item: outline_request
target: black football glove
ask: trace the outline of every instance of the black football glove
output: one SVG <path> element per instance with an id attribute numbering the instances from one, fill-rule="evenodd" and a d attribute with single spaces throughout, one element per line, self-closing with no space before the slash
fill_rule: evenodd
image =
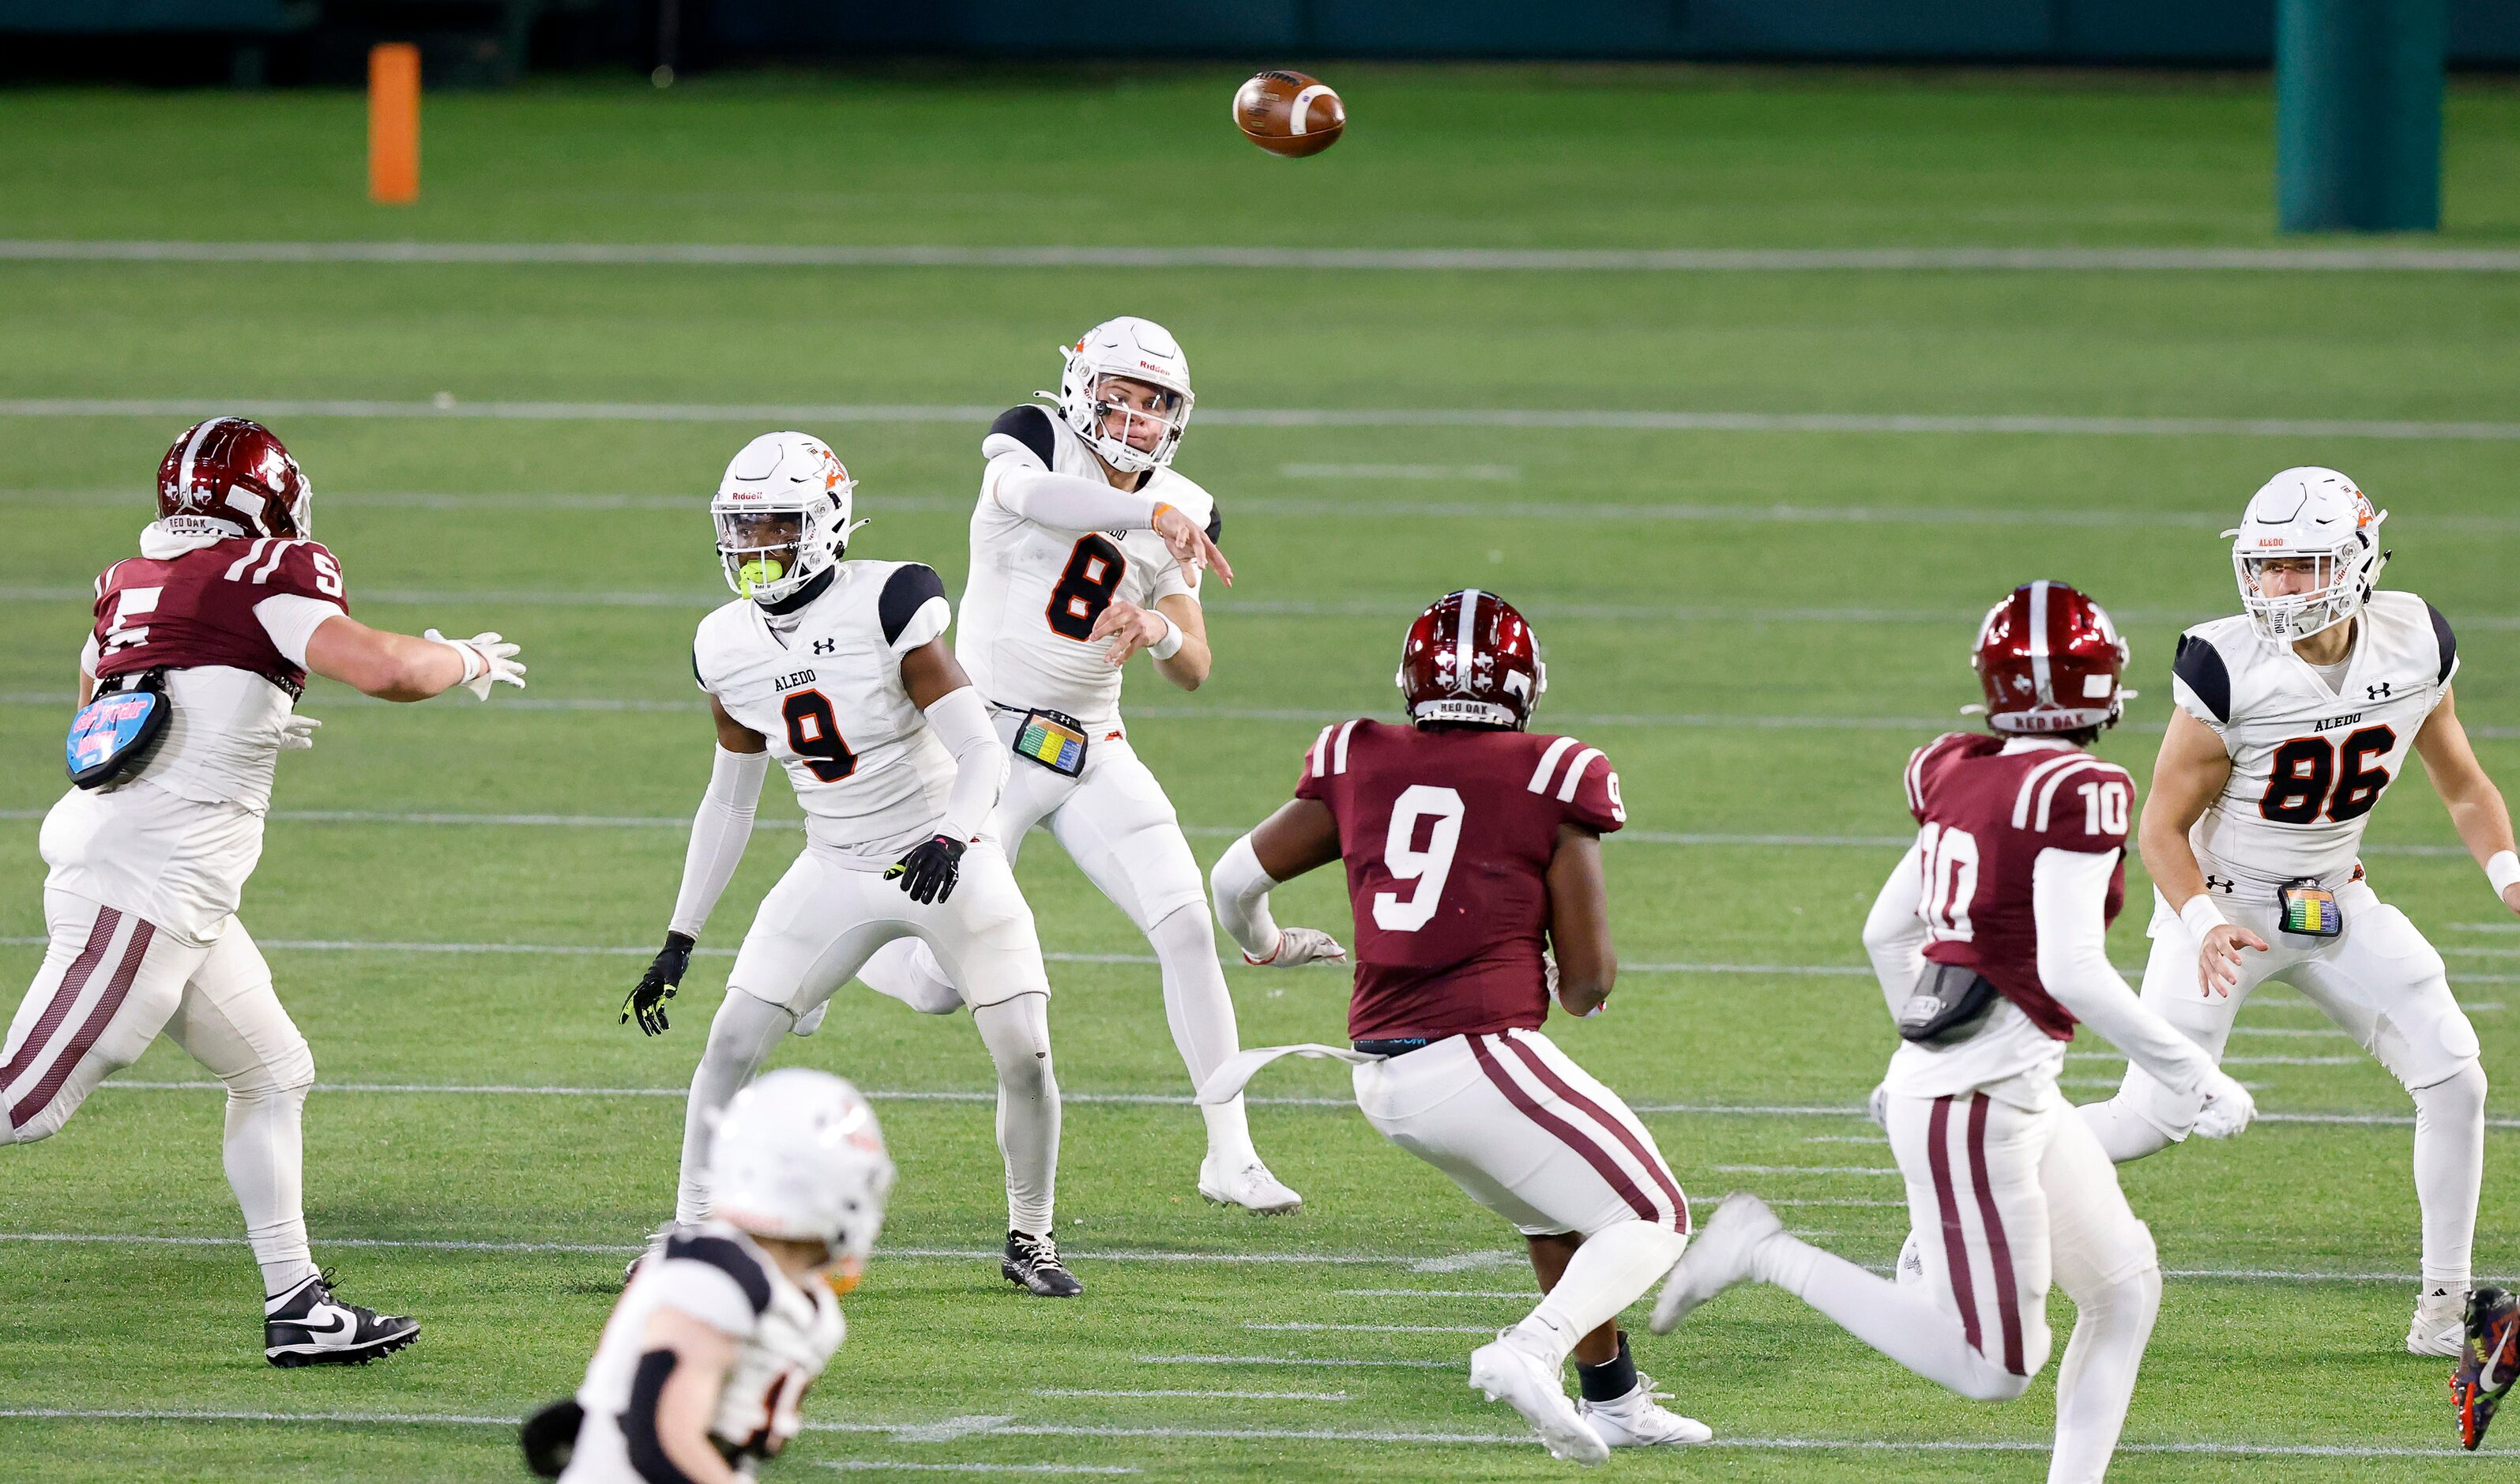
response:
<path id="1" fill-rule="evenodd" d="M 884 873 L 884 879 L 899 878 L 902 888 L 917 902 L 923 904 L 948 900 L 958 880 L 961 859 L 967 847 L 964 841 L 940 834 L 915 847 Z"/>
<path id="2" fill-rule="evenodd" d="M 624 1003 L 620 1021 L 627 1024 L 635 1015 L 644 1035 L 656 1036 L 669 1028 L 663 1003 L 676 995 L 681 978 L 686 975 L 696 940 L 687 934 L 669 931 L 664 946 Z"/>

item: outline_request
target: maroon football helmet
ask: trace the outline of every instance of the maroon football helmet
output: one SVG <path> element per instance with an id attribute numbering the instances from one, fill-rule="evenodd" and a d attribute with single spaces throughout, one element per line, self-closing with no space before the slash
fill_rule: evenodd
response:
<path id="1" fill-rule="evenodd" d="M 1395 681 L 1404 696 L 1407 712 L 1415 725 L 1449 722 L 1523 730 L 1546 686 L 1546 671 L 1534 635 L 1518 611 L 1496 595 L 1473 589 L 1450 593 L 1426 608 L 1410 627 Z"/>
<path id="2" fill-rule="evenodd" d="M 2069 585 L 2041 579 L 2020 587 L 1991 608 L 1981 626 L 1970 657 L 1985 692 L 1983 710 L 1993 731 L 2009 734 L 2048 734 L 2115 725 L 2133 692 L 2121 687 L 2131 652 L 2103 608 Z"/>
<path id="3" fill-rule="evenodd" d="M 311 524 L 310 487 L 300 469 L 277 436 L 256 422 L 223 415 L 196 424 L 170 445 L 158 473 L 158 518 L 177 533 L 308 538 Z"/>

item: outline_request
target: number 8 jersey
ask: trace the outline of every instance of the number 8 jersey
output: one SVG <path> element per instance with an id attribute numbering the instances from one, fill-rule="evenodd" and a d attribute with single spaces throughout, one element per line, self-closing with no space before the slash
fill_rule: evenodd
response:
<path id="1" fill-rule="evenodd" d="M 2444 616 L 2411 593 L 2375 592 L 2357 619 L 2358 629 L 2343 671 L 2333 684 L 2285 645 L 2261 636 L 2247 615 L 2201 624 L 2182 636 L 2173 668 L 2177 703 L 2220 736 L 2232 762 L 2227 787 L 2191 830 L 2190 839 L 2214 896 L 2272 901 L 2285 884 L 2308 881 L 2333 888 L 2352 878 L 2368 813 L 2404 767 L 2413 739 L 2444 696 L 2457 667 L 2455 639 Z"/>
<path id="2" fill-rule="evenodd" d="M 1106 477 L 1099 461 L 1063 421 L 1040 406 L 1024 406 L 998 417 L 982 446 L 989 463 L 969 527 L 969 572 L 956 646 L 957 656 L 982 695 L 1000 707 L 1056 709 L 1079 721 L 1095 736 L 1117 721 L 1123 671 L 1107 663 L 1105 643 L 1088 641 L 1095 622 L 1116 597 L 1148 609 L 1166 595 L 1198 596 L 1160 537 L 1149 529 L 1119 532 L 1060 530 L 1012 514 L 994 498 L 994 479 L 1008 464 L 1099 480 Z M 1140 491 L 1207 526 L 1212 540 L 1221 532 L 1212 498 L 1202 487 L 1167 467 L 1155 471 Z"/>

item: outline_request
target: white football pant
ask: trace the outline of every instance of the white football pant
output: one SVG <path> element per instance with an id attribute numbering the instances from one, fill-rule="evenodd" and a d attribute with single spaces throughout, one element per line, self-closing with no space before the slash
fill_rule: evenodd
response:
<path id="1" fill-rule="evenodd" d="M 2216 900 L 2226 920 L 2258 932 L 2270 951 L 2242 950 L 2239 984 L 2227 996 L 2199 989 L 2197 943 L 2156 893 L 2141 999 L 2220 1061 L 2239 1009 L 2254 989 L 2272 979 L 2291 985 L 2388 1069 L 2410 1092 L 2417 1112 L 2412 1158 L 2422 1222 L 2422 1274 L 2427 1291 L 2444 1286 L 2452 1298 L 2468 1289 L 2482 1177 L 2487 1086 L 2477 1034 L 2450 989 L 2442 957 L 2398 908 L 2380 902 L 2367 883 L 2356 880 L 2336 890 L 2344 930 L 2331 939 L 2280 932 L 2280 905 Z M 2177 1095 L 2132 1064 L 2116 1097 L 2081 1110 L 2112 1157 L 2123 1163 L 2186 1139 L 2201 1108 L 2196 1095 Z"/>
<path id="2" fill-rule="evenodd" d="M 1100 735 L 1090 741 L 1085 770 L 1073 780 L 1016 754 L 990 827 L 1012 860 L 1035 826 L 1045 827 L 1092 882 L 1147 936 L 1157 957 L 1168 1023 L 1193 1089 L 1239 1049 L 1236 1012 L 1219 960 L 1202 876 L 1163 787 L 1122 737 Z M 871 987 L 922 1009 L 939 1004 L 962 982 L 914 942 L 879 953 L 861 975 Z M 1234 1169 L 1255 1161 L 1242 1100 L 1204 1108 L 1211 1153 Z M 1021 714 L 1000 711 L 997 724 L 1012 748 Z"/>
<path id="3" fill-rule="evenodd" d="M 1011 1226 L 1037 1235 L 1051 1232 L 1060 1113 L 1047 1028 L 1048 984 L 1033 917 L 997 843 L 986 838 L 966 849 L 954 891 L 945 900 L 921 905 L 879 872 L 806 849 L 765 898 L 740 950 L 691 1088 L 676 1219 L 690 1223 L 709 1216 L 708 1150 L 715 1114 L 749 1081 L 799 1018 L 816 1011 L 881 947 L 903 938 L 922 944 L 949 967 L 968 1002 L 998 1070 L 999 1141 L 1006 1164 Z"/>
<path id="4" fill-rule="evenodd" d="M 45 958 L 10 1028 L 0 1059 L 0 1100 L 6 1100 L 0 1143 L 31 1144 L 57 1133 L 102 1081 L 136 1059 L 164 1031 L 227 1088 L 224 1162 L 269 1292 L 282 1292 L 314 1274 L 302 1213 L 302 1104 L 315 1077 L 311 1052 L 275 994 L 268 967 L 242 922 L 230 917 L 214 941 L 194 942 L 129 912 L 48 886 L 44 896 L 50 937 Z"/>
<path id="5" fill-rule="evenodd" d="M 2129 1208 L 2106 1153 L 2072 1107 L 2050 1088 L 2032 1109 L 1980 1093 L 1933 1098 L 1887 1095 L 1885 1116 L 1922 1262 L 1923 1282 L 1901 1285 L 1790 1237 L 1778 1237 L 1761 1247 L 1758 1276 L 1793 1292 L 1858 1337 L 1921 1375 L 1974 1400 L 2002 1401 L 2020 1397 L 2051 1352 L 2046 1306 L 2051 1279 L 2075 1303 L 2079 1314 L 2057 1380 L 2057 1429 L 2049 1484 L 2087 1484 L 2104 1478 L 2159 1305 L 2160 1282 L 2150 1231 Z"/>
<path id="6" fill-rule="evenodd" d="M 1383 1137 L 1444 1172 L 1467 1193 L 1529 1237 L 1577 1235 L 1584 1238 L 1559 1281 L 1516 1331 L 1561 1363 L 1578 1340 L 1615 1317 L 1658 1282 L 1681 1257 L 1689 1228 L 1687 1198 L 1650 1135 L 1621 1100 L 1536 1030 L 1450 1037 L 1414 1052 L 1354 1067 L 1353 1085 L 1360 1109 Z"/>

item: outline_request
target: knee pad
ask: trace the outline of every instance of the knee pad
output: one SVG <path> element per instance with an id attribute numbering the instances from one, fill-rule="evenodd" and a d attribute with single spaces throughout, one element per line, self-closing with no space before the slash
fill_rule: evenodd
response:
<path id="1" fill-rule="evenodd" d="M 292 1095 L 302 1099 L 315 1083 L 315 1067 L 309 1046 L 301 1036 L 296 1036 L 275 1056 L 263 1062 L 222 1080 L 232 1099 L 257 1099 Z"/>
<path id="2" fill-rule="evenodd" d="M 2482 1116 L 2490 1085 L 2479 1060 L 2469 1059 L 2446 1079 L 2410 1091 L 2419 1112 L 2428 1118 L 2464 1121 Z"/>
<path id="3" fill-rule="evenodd" d="M 1974 1362 L 1959 1394 L 1970 1400 L 1993 1403 L 2011 1402 L 2025 1394 L 2031 1383 L 2032 1374 L 2013 1374 L 1997 1362 L 1974 1356 Z M 2034 1366 L 2029 1368 L 2034 1375 L 2038 1368 Z"/>

